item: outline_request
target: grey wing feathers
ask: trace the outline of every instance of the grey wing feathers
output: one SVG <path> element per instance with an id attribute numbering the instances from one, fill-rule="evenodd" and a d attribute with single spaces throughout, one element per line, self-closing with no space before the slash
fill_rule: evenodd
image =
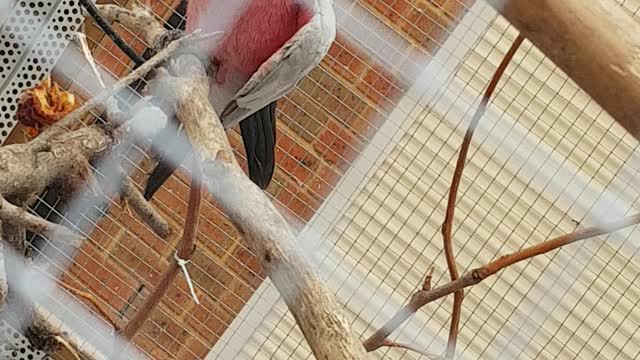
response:
<path id="1" fill-rule="evenodd" d="M 335 38 L 336 32 L 335 17 L 331 8 L 330 11 L 320 11 L 304 26 L 279 50 L 266 61 L 236 94 L 223 113 L 222 122 L 226 128 L 233 126 L 242 119 L 240 114 L 255 111 L 284 96 L 316 66 L 320 63 Z"/>

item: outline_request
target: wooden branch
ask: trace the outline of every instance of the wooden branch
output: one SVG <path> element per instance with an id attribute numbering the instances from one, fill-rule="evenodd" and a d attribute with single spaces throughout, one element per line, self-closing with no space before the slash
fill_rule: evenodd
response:
<path id="1" fill-rule="evenodd" d="M 168 238 L 171 234 L 171 229 L 168 223 L 153 207 L 144 197 L 141 192 L 137 189 L 129 178 L 125 177 L 122 184 L 121 195 L 126 202 L 151 229 L 160 237 L 164 239 Z"/>
<path id="2" fill-rule="evenodd" d="M 170 43 L 163 49 L 138 68 L 119 80 L 109 88 L 104 90 L 89 100 L 77 109 L 38 136 L 32 143 L 39 144 L 47 142 L 53 138 L 70 129 L 77 127 L 85 116 L 89 112 L 100 106 L 104 105 L 109 98 L 118 92 L 124 89 L 131 83 L 137 79 L 142 77 L 148 72 L 154 69 L 161 63 L 165 61 L 180 50 L 200 41 L 208 39 L 218 34 L 199 35 L 193 34 L 190 34 Z"/>
<path id="3" fill-rule="evenodd" d="M 178 97 L 177 113 L 192 144 L 203 174 L 203 182 L 233 223 L 240 229 L 260 263 L 280 293 L 308 342 L 317 359 L 362 359 L 366 357 L 363 346 L 354 337 L 342 309 L 303 256 L 297 251 L 296 240 L 287 223 L 264 193 L 246 177 L 236 162 L 224 130 L 209 101 L 209 81 L 201 64 L 194 56 L 183 55 L 171 63 L 171 70 L 177 78 L 173 78 L 165 72 L 157 72 L 165 78 L 158 79 L 176 86 L 175 92 Z"/>
<path id="4" fill-rule="evenodd" d="M 64 226 L 53 223 L 31 214 L 24 209 L 18 207 L 8 202 L 4 198 L 0 197 L 0 219 L 5 225 L 9 224 L 23 227 L 32 232 L 40 234 L 49 238 L 53 241 L 58 241 L 63 239 L 66 243 L 75 246 L 79 246 L 85 237 L 71 230 Z"/>
<path id="5" fill-rule="evenodd" d="M 124 53 L 134 62 L 136 66 L 140 66 L 146 61 L 141 56 L 122 39 L 111 25 L 103 18 L 95 4 L 89 0 L 79 0 L 79 2 L 86 10 L 96 23 L 103 31 L 120 49 Z"/>
<path id="6" fill-rule="evenodd" d="M 443 359 L 443 357 L 438 355 L 434 354 L 418 349 L 414 346 L 391 341 L 387 339 L 385 339 L 382 344 L 382 347 L 398 348 L 412 351 L 424 356 L 428 358 L 429 359 L 436 360 Z"/>
<path id="7" fill-rule="evenodd" d="M 80 339 L 66 331 L 63 330 L 61 324 L 57 324 L 58 320 L 54 320 L 54 316 L 48 311 L 38 306 L 34 308 L 33 320 L 32 320 L 31 331 L 38 334 L 32 334 L 32 337 L 39 337 L 63 346 L 71 351 L 73 355 L 77 355 L 82 359 L 90 360 L 103 358 L 97 356 L 98 354 L 85 350 L 86 344 Z M 62 343 L 61 340 L 67 343 L 66 344 Z"/>
<path id="8" fill-rule="evenodd" d="M 26 144 L 11 145 L 0 148 L 0 168 L 4 176 L 0 176 L 0 195 L 9 199 L 18 198 L 20 202 L 41 193 L 48 185 L 68 179 L 75 174 L 85 172 L 87 176 L 88 162 L 97 158 L 114 148 L 115 141 L 114 134 L 98 126 L 91 126 L 67 133 L 63 133 L 45 142 L 39 138 Z M 123 197 L 127 199 L 134 210 L 151 228 L 160 237 L 166 238 L 171 232 L 168 224 L 151 206 L 127 179 L 123 182 L 122 193 Z M 121 125 L 121 122 L 116 122 L 115 126 Z"/>
<path id="9" fill-rule="evenodd" d="M 378 349 L 388 336 L 419 309 L 436 300 L 455 292 L 477 284 L 489 277 L 510 266 L 579 241 L 614 232 L 640 223 L 640 213 L 599 226 L 582 229 L 541 243 L 501 257 L 483 266 L 467 272 L 457 279 L 429 291 L 416 293 L 407 304 L 392 317 L 386 324 L 367 339 L 363 344 L 368 351 Z"/>
<path id="10" fill-rule="evenodd" d="M 176 254 L 177 258 L 174 257 L 160 279 L 157 286 L 141 306 L 122 331 L 122 336 L 131 340 L 166 293 L 173 281 L 180 271 L 180 267 L 178 259 L 189 261 L 195 250 L 195 239 L 197 231 L 198 218 L 202 194 L 202 189 L 197 175 L 192 175 L 192 179 L 183 235 Z"/>
<path id="11" fill-rule="evenodd" d="M 54 339 L 58 341 L 76 360 L 81 360 L 81 359 L 78 353 L 68 341 L 61 336 L 60 335 L 56 335 L 55 337 L 54 335 Z"/>
<path id="12" fill-rule="evenodd" d="M 518 36 L 502 60 L 492 78 L 487 88 L 479 106 L 474 114 L 465 134 L 460 150 L 455 168 L 447 204 L 445 219 L 442 228 L 445 255 L 448 269 L 452 281 L 455 281 L 459 276 L 453 251 L 452 238 L 452 232 L 456 203 L 457 195 L 468 153 L 469 148 L 475 131 L 480 120 L 485 114 L 488 103 L 508 65 L 525 38 L 518 34 Z M 454 293 L 454 298 L 450 329 L 445 358 L 449 359 L 454 358 L 460 321 L 462 304 L 464 295 L 463 291 L 461 290 Z"/>
<path id="13" fill-rule="evenodd" d="M 621 6 L 615 0 L 487 0 L 490 4 L 517 28 L 528 39 L 556 64 L 637 139 L 640 139 L 640 65 L 638 58 L 640 24 Z"/>
<path id="14" fill-rule="evenodd" d="M 390 339 L 383 339 L 382 343 L 373 345 L 369 344 L 364 345 L 366 350 L 370 352 L 377 349 L 381 347 L 386 347 L 399 348 L 408 350 L 416 352 L 430 359 L 442 359 L 442 356 L 437 355 L 418 349 L 414 346 L 408 344 L 404 344 L 389 340 Z M 428 292 L 431 288 L 431 284 L 433 276 L 434 268 L 435 267 L 431 267 L 423 283 L 421 291 L 416 292 L 413 296 L 417 296 L 419 293 Z M 367 348 L 371 346 L 371 349 Z"/>
<path id="15" fill-rule="evenodd" d="M 382 337 L 383 333 L 380 330 L 363 342 L 363 345 L 368 353 L 376 350 L 382 347 L 398 347 L 389 345 L 390 344 L 396 344 L 387 338 L 396 328 L 391 329 L 386 329 L 384 337 Z M 429 293 L 431 289 L 434 269 L 434 267 L 432 266 L 426 276 L 421 289 L 416 292 L 412 295 L 410 299 L 410 303 L 414 302 L 414 298 L 419 298 L 417 297 L 423 296 Z M 416 308 L 414 312 L 410 314 L 408 314 L 407 318 L 412 315 L 420 309 Z M 404 320 L 397 325 L 400 326 Z"/>
<path id="16" fill-rule="evenodd" d="M 8 199 L 17 197 L 24 200 L 40 193 L 50 184 L 61 180 L 85 166 L 86 161 L 94 159 L 109 150 L 114 142 L 112 137 L 99 127 L 91 126 L 69 133 L 63 134 L 46 142 L 32 142 L 25 144 L 17 144 L 0 147 L 0 170 L 2 174 L 0 178 L 0 195 Z"/>
<path id="17" fill-rule="evenodd" d="M 140 7 L 133 10 L 126 9 L 117 5 L 105 4 L 96 6 L 104 19 L 110 21 L 118 23 L 136 33 L 140 35 L 152 48 L 159 40 L 167 31 L 156 19 L 154 15 L 145 9 Z"/>

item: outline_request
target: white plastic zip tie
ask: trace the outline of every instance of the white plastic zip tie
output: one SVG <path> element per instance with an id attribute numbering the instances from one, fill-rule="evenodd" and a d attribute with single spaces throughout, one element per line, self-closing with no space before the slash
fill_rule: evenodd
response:
<path id="1" fill-rule="evenodd" d="M 197 305 L 199 305 L 200 304 L 191 279 L 189 273 L 187 269 L 187 264 L 190 263 L 190 260 L 186 260 L 178 258 L 178 252 L 174 253 L 174 257 L 177 262 L 178 266 L 180 266 L 181 267 L 189 288 L 192 297 Z"/>

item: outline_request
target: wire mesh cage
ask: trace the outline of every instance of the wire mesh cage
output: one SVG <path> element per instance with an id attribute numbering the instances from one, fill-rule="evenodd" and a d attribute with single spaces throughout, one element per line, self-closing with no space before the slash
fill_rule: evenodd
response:
<path id="1" fill-rule="evenodd" d="M 429 268 L 434 267 L 434 285 L 449 281 L 440 232 L 460 143 L 481 95 L 518 32 L 484 2 L 460 0 L 339 0 L 334 3 L 339 33 L 326 58 L 278 104 L 276 171 L 267 194 L 296 230 L 298 243 L 344 308 L 356 335 L 364 339 L 381 326 L 419 289 Z M 453 237 L 457 264 L 463 272 L 530 245 L 637 211 L 637 141 L 535 47 L 525 40 L 508 67 L 474 137 L 460 188 Z M 509 268 L 466 291 L 456 358 L 470 359 L 519 358 L 633 359 L 639 356 L 636 228 L 632 228 L 566 247 Z M 107 320 L 122 327 L 136 315 L 173 259 L 187 211 L 190 178 L 188 169 L 182 167 L 163 185 L 152 202 L 175 233 L 163 240 L 116 198 L 86 190 L 67 199 L 58 189 L 48 188 L 29 209 L 32 213 L 80 231 L 86 239 L 71 250 L 48 238 L 32 235 L 30 245 L 46 276 L 37 275 L 32 291 L 50 316 L 60 318 L 88 354 L 115 347 Z M 157 359 L 303 359 L 314 358 L 293 317 L 246 242 L 212 197 L 206 195 L 200 210 L 197 246 L 188 269 L 200 303 L 193 302 L 186 279 L 179 275 L 132 341 L 141 356 Z M 77 41 L 77 32 L 83 33 L 107 87 L 133 70 L 134 65 L 92 20 L 84 21 L 79 3 L 70 0 L 46 2 L 26 1 L 9 2 L 10 16 L 0 16 L 0 108 L 0 143 L 22 143 L 28 136 L 14 118 L 22 91 L 33 87 L 49 73 L 56 82 L 85 101 L 102 90 Z M 400 343 L 408 343 L 425 353 L 396 348 L 380 349 L 369 355 L 381 359 L 426 359 L 446 349 L 452 302 L 449 298 L 425 306 L 391 336 Z M 184 28 L 185 2 L 178 0 L 110 2 L 127 7 L 146 6 L 167 29 Z M 143 144 L 131 144 L 116 161 L 126 165 L 137 188 L 143 187 L 152 162 Z M 6 321 L 0 330 L 0 351 L 17 352 L 24 344 L 19 321 Z M 118 95 L 122 107 L 133 107 L 143 98 L 144 80 Z M 139 35 L 116 25 L 123 39 L 140 55 L 150 46 Z M 235 128 L 227 134 L 242 165 L 246 166 L 240 135 Z M 638 1 L 616 0 L 637 19 Z M 110 175 L 99 161 L 92 163 L 98 182 Z M 38 351 L 39 357 L 68 358 L 63 346 L 48 354 Z M 45 291 L 57 283 L 67 290 Z M 105 114 L 95 111 L 90 118 L 99 120 Z"/>

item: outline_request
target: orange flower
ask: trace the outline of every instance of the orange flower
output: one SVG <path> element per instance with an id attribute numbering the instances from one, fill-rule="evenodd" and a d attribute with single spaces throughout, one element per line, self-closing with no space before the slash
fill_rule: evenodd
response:
<path id="1" fill-rule="evenodd" d="M 17 113 L 17 120 L 21 122 L 25 126 L 33 128 L 33 131 L 29 131 L 29 135 L 35 132 L 37 134 L 38 129 L 52 125 L 80 106 L 79 105 L 74 95 L 61 89 L 57 84 L 48 77 L 37 86 L 24 92 L 19 102 Z"/>

